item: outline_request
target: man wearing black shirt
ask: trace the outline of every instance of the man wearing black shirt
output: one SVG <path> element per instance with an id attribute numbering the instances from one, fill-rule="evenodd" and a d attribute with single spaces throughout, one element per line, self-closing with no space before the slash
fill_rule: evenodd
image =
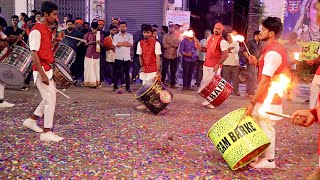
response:
<path id="1" fill-rule="evenodd" d="M 6 28 L 4 33 L 8 36 L 8 39 L 9 45 L 13 45 L 16 42 L 20 41 L 22 38 L 23 34 L 23 30 L 19 28 L 18 27 L 19 17 L 15 15 L 11 17 L 12 22 L 12 26 L 9 26 Z"/>
<path id="2" fill-rule="evenodd" d="M 72 48 L 76 53 L 76 59 L 74 63 L 72 64 L 70 69 L 72 74 L 75 78 L 76 81 L 81 75 L 81 69 L 83 69 L 84 68 L 79 66 L 83 66 L 83 63 L 80 63 L 84 60 L 82 59 L 81 58 L 81 53 L 79 53 L 79 47 L 81 43 L 77 40 L 71 38 L 65 37 L 62 41 L 62 42 Z M 66 30 L 64 30 L 65 35 L 66 35 L 78 38 L 83 39 L 84 35 L 84 34 L 74 28 L 74 20 L 67 20 L 66 23 Z"/>

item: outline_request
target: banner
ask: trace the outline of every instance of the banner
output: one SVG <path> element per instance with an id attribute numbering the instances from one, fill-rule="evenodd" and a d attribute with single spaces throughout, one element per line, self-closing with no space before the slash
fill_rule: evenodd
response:
<path id="1" fill-rule="evenodd" d="M 169 26 L 171 24 L 179 24 L 181 28 L 180 27 L 181 32 L 183 32 L 189 29 L 190 25 L 190 11 L 178 11 L 168 10 L 166 16 L 166 25 Z"/>
<path id="2" fill-rule="evenodd" d="M 293 31 L 297 33 L 300 40 L 306 42 L 312 41 L 316 41 L 316 42 L 320 41 L 320 30 L 319 32 L 320 27 L 318 24 L 317 26 L 316 17 L 316 9 L 315 7 L 317 0 L 287 0 L 287 5 L 285 10 L 284 19 L 284 36 L 289 33 Z"/>
<path id="3" fill-rule="evenodd" d="M 319 56 L 320 42 L 312 41 L 308 42 L 304 42 L 300 41 L 301 42 L 297 42 L 302 48 L 302 49 L 300 53 L 299 60 L 304 61 L 309 60 L 313 60 L 317 58 Z M 279 42 L 282 44 L 284 44 L 288 42 L 287 40 L 280 40 Z"/>

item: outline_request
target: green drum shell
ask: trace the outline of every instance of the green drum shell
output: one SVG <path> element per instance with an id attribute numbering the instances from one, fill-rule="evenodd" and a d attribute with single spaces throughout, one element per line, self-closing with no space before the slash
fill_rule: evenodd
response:
<path id="1" fill-rule="evenodd" d="M 260 128 L 254 121 L 252 117 L 246 115 L 242 120 L 241 119 L 245 112 L 244 108 L 233 111 L 222 118 L 211 127 L 208 133 L 208 137 L 215 146 L 219 151 L 228 164 L 231 169 L 234 170 L 241 168 L 249 163 L 255 158 L 264 152 L 270 144 L 270 140 Z M 235 129 L 239 130 L 240 126 L 244 128 L 246 123 L 246 125 L 250 124 L 255 130 L 239 138 L 234 142 L 229 133 L 232 132 L 235 136 Z M 219 143 L 226 142 L 226 140 L 231 144 L 229 147 L 227 142 L 223 153 L 218 149 L 222 147 Z"/>

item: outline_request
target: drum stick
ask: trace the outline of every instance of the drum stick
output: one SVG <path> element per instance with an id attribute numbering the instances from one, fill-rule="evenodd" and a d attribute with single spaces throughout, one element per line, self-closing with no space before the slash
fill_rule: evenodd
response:
<path id="1" fill-rule="evenodd" d="M 63 35 L 66 37 L 80 41 L 84 43 L 87 43 L 87 41 L 83 39 L 70 36 L 66 35 Z"/>
<path id="2" fill-rule="evenodd" d="M 56 92 L 60 93 L 62 95 L 68 99 L 70 99 L 70 97 L 66 95 L 66 94 L 61 91 L 57 89 L 56 88 Z"/>
<path id="3" fill-rule="evenodd" d="M 291 116 L 286 114 L 271 112 L 266 112 L 267 114 L 281 117 L 291 119 Z"/>

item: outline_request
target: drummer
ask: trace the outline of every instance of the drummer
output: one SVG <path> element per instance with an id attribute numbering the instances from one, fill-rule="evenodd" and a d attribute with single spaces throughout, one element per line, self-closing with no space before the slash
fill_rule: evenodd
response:
<path id="1" fill-rule="evenodd" d="M 53 71 L 51 68 L 50 64 L 54 63 L 54 59 L 52 47 L 52 31 L 50 27 L 55 21 L 57 17 L 58 13 L 57 12 L 58 8 L 56 4 L 47 1 L 42 3 L 41 11 L 43 18 L 41 23 L 36 23 L 29 35 L 29 41 L 31 53 L 31 56 L 33 60 L 33 71 L 34 81 L 39 91 L 42 98 L 41 102 L 33 114 L 27 119 L 23 123 L 24 126 L 36 132 L 40 133 L 40 141 L 52 141 L 57 142 L 63 140 L 63 138 L 53 133 L 51 130 L 53 123 L 54 114 L 56 102 L 56 87 L 55 83 L 53 79 Z M 44 130 L 37 125 L 36 120 L 39 117 L 44 116 Z M 55 40 L 59 42 L 62 38 L 61 32 Z"/>
<path id="2" fill-rule="evenodd" d="M 254 119 L 268 137 L 270 139 L 271 143 L 264 153 L 264 157 L 261 157 L 255 162 L 249 165 L 255 168 L 274 168 L 276 167 L 274 159 L 275 157 L 275 141 L 276 137 L 275 130 L 276 121 L 283 119 L 278 117 L 272 116 L 261 116 L 258 112 L 259 108 L 261 107 L 267 96 L 268 90 L 272 81 L 280 75 L 288 72 L 287 63 L 286 49 L 276 40 L 281 36 L 283 29 L 283 25 L 280 18 L 276 17 L 267 17 L 262 23 L 262 30 L 260 34 L 261 41 L 265 41 L 265 48 L 263 49 L 259 64 L 259 82 L 257 90 L 253 98 L 247 106 L 246 112 L 247 116 L 252 114 Z M 270 111 L 278 113 L 282 113 L 282 105 L 281 98 L 277 95 L 273 97 L 273 100 L 270 106 Z M 257 63 L 258 61 L 255 56 L 249 56 L 249 60 Z"/>
<path id="3" fill-rule="evenodd" d="M 0 18 L 0 40 L 1 38 L 0 43 L 0 52 L 6 47 L 8 47 L 8 45 L 7 41 L 8 37 L 4 34 L 2 30 L 3 30 L 6 25 L 6 21 L 2 18 Z M 5 101 L 4 100 L 4 95 L 5 85 L 1 83 L 0 84 L 0 108 L 9 108 L 14 106 L 14 104 L 9 103 Z"/>
<path id="4" fill-rule="evenodd" d="M 220 23 L 216 23 L 213 30 L 214 34 L 208 38 L 206 46 L 199 49 L 203 52 L 206 52 L 206 57 L 203 68 L 203 76 L 202 83 L 213 73 L 220 74 L 219 66 L 223 64 L 223 63 L 228 57 L 228 50 L 229 46 L 227 41 L 222 37 L 222 33 L 224 30 L 224 26 Z M 215 107 L 206 100 L 202 103 L 202 105 L 207 107 L 208 108 L 212 109 Z"/>
<path id="5" fill-rule="evenodd" d="M 141 72 L 139 76 L 142 81 L 143 86 L 147 81 L 151 81 L 154 80 L 158 75 L 159 79 L 161 75 L 160 72 L 160 62 L 161 48 L 160 44 L 156 39 L 152 38 L 152 26 L 150 25 L 145 25 L 143 29 L 142 28 L 143 32 L 144 39 L 139 42 L 137 46 L 137 55 L 139 55 L 139 58 L 142 72 Z M 137 109 L 143 109 L 147 108 L 143 105 L 139 105 L 138 107 L 137 105 Z"/>

